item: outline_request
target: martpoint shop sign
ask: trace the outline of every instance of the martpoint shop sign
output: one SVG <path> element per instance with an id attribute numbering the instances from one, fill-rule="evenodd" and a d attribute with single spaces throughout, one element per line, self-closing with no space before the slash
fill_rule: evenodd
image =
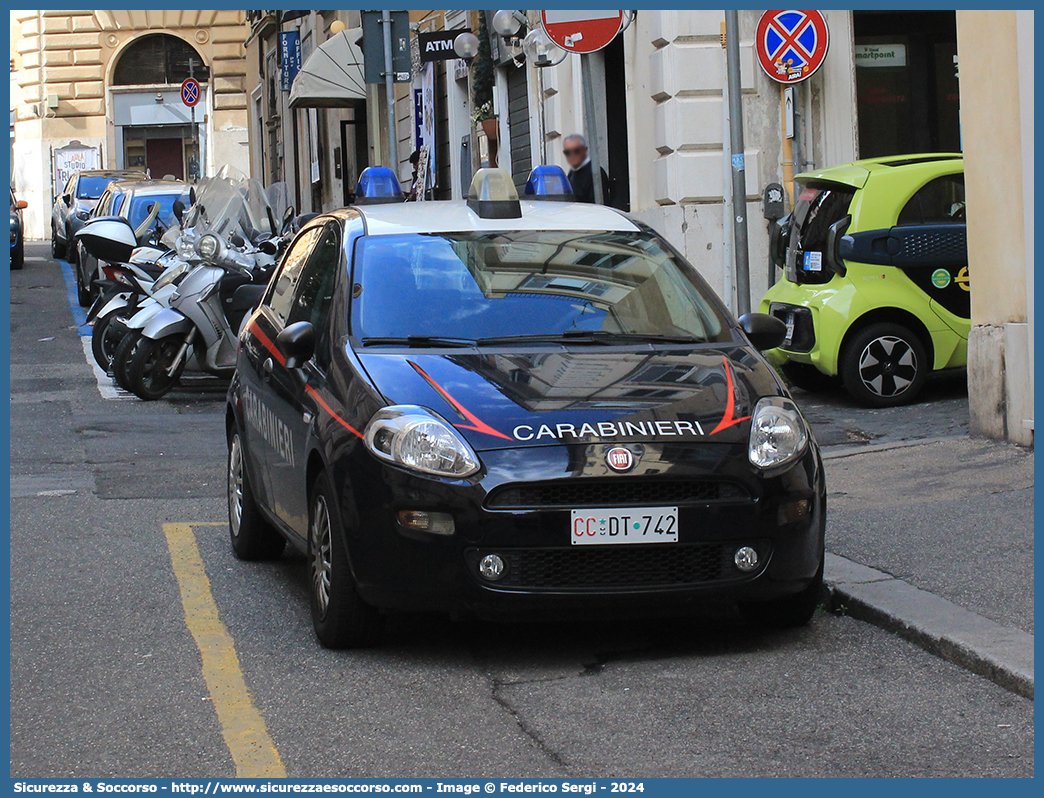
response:
<path id="1" fill-rule="evenodd" d="M 857 67 L 906 67 L 906 46 L 902 44 L 856 44 L 854 48 L 854 62 Z"/>

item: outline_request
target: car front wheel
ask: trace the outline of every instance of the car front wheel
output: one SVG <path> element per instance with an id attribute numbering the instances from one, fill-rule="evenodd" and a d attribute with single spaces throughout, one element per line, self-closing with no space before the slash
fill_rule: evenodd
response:
<path id="1" fill-rule="evenodd" d="M 320 473 L 311 491 L 308 546 L 310 609 L 316 634 L 323 647 L 334 649 L 362 647 L 374 644 L 379 637 L 382 625 L 381 618 L 376 610 L 363 602 L 357 591 L 357 587 L 348 562 L 335 496 L 326 473 Z"/>
<path id="2" fill-rule="evenodd" d="M 771 602 L 741 603 L 738 608 L 745 620 L 752 625 L 765 628 L 793 628 L 808 625 L 822 599 L 824 562 L 822 558 L 819 568 L 810 584 L 800 592 L 784 599 Z"/>
<path id="3" fill-rule="evenodd" d="M 51 228 L 51 256 L 54 258 L 60 258 L 64 256 L 66 248 L 65 245 L 58 241 L 57 228 L 52 221 Z"/>
<path id="4" fill-rule="evenodd" d="M 841 358 L 840 371 L 845 388 L 856 401 L 869 407 L 889 407 L 913 402 L 923 388 L 931 368 L 925 348 L 918 336 L 907 328 L 894 323 L 878 323 L 869 326 L 860 332 L 846 345 Z"/>

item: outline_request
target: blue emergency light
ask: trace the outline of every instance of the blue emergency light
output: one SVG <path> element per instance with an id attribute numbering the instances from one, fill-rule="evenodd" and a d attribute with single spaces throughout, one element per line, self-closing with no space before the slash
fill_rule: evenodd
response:
<path id="1" fill-rule="evenodd" d="M 525 187 L 525 196 L 530 199 L 573 202 L 575 198 L 570 184 L 564 171 L 561 167 L 554 165 L 539 165 L 532 170 Z"/>
<path id="2" fill-rule="evenodd" d="M 392 168 L 380 166 L 374 166 L 363 169 L 357 185 L 355 203 L 357 205 L 364 205 L 403 202 L 403 196 L 400 184 Z"/>

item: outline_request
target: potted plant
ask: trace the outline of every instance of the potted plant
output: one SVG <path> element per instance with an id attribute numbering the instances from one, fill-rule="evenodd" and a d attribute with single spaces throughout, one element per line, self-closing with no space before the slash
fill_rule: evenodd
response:
<path id="1" fill-rule="evenodd" d="M 473 125 L 482 129 L 488 139 L 493 140 L 497 140 L 498 136 L 498 118 L 493 113 L 492 102 L 485 102 L 475 108 L 472 118 Z"/>
<path id="2" fill-rule="evenodd" d="M 496 141 L 497 137 L 497 119 L 493 111 L 494 66 L 491 51 L 485 11 L 479 11 L 479 51 L 472 63 L 472 97 L 473 105 L 472 124 L 477 127 L 481 127 L 488 139 Z"/>

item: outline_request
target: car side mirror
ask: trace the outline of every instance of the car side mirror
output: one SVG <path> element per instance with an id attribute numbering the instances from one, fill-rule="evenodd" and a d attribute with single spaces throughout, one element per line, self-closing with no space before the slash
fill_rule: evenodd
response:
<path id="1" fill-rule="evenodd" d="M 767 314 L 757 313 L 749 313 L 741 316 L 738 320 L 741 328 L 753 346 L 760 351 L 779 347 L 784 341 L 787 333 L 786 324 L 780 319 Z"/>
<path id="2" fill-rule="evenodd" d="M 185 207 L 184 203 L 179 199 L 174 201 L 172 208 L 172 212 L 180 224 L 183 222 Z"/>
<path id="3" fill-rule="evenodd" d="M 16 207 L 19 209 L 24 209 L 28 207 L 28 202 L 25 200 L 18 200 L 16 203 Z"/>
<path id="4" fill-rule="evenodd" d="M 72 198 L 71 194 L 64 194 L 62 197 L 64 203 L 67 207 L 71 207 L 72 203 Z"/>
<path id="5" fill-rule="evenodd" d="M 285 358 L 285 365 L 287 369 L 296 369 L 302 367 L 315 353 L 315 333 L 313 325 L 305 320 L 288 325 L 276 336 L 276 345 Z"/>

